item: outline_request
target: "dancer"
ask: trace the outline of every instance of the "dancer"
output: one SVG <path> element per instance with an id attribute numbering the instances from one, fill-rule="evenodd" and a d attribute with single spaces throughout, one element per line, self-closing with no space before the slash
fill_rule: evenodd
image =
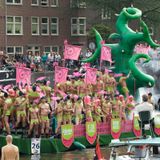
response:
<path id="1" fill-rule="evenodd" d="M 80 124 L 82 121 L 82 115 L 83 107 L 83 103 L 80 97 L 79 96 L 75 103 L 75 111 L 76 121 L 76 125 Z"/>
<path id="2" fill-rule="evenodd" d="M 37 104 L 34 102 L 29 103 L 31 104 L 30 109 L 29 107 L 28 117 L 29 129 L 28 133 L 28 137 L 31 137 L 32 132 L 35 128 L 35 134 L 37 138 L 38 136 L 38 131 L 39 123 L 41 123 L 39 113 L 39 109 L 37 108 Z"/>
<path id="3" fill-rule="evenodd" d="M 129 92 L 126 81 L 129 77 L 131 73 L 130 71 L 128 75 L 127 75 L 124 73 L 123 73 L 121 78 L 119 80 L 119 84 L 120 84 L 122 88 L 122 91 L 127 99 L 128 95 L 129 97 Z"/>
<path id="4" fill-rule="evenodd" d="M 25 97 L 25 94 L 20 91 L 19 92 L 19 97 L 17 97 L 14 103 L 14 105 L 16 108 L 16 119 L 17 117 L 16 125 L 15 127 L 17 128 L 21 121 L 22 123 L 22 128 L 25 128 L 26 122 L 26 114 L 27 100 Z"/>
<path id="5" fill-rule="evenodd" d="M 13 101 L 11 97 L 8 93 L 5 93 L 4 96 L 6 98 L 4 102 L 3 114 L 2 118 L 4 118 L 4 122 L 7 134 L 11 134 L 10 130 L 9 119 L 11 115 L 13 107 Z"/>
<path id="6" fill-rule="evenodd" d="M 48 116 L 51 111 L 48 103 L 46 102 L 46 98 L 44 97 L 42 97 L 40 101 L 39 108 L 40 121 L 41 125 L 41 134 L 44 135 L 44 133 L 47 137 L 49 133 L 49 131 L 50 122 Z"/>
<path id="7" fill-rule="evenodd" d="M 72 118 L 73 110 L 72 102 L 71 101 L 70 96 L 68 96 L 65 101 L 67 102 L 65 103 L 63 111 L 64 111 L 64 124 L 71 124 L 72 122 L 71 123 Z"/>
<path id="8" fill-rule="evenodd" d="M 55 132 L 57 135 L 60 130 L 61 124 L 62 126 L 63 118 L 63 107 L 64 103 L 62 99 L 59 99 L 56 101 L 57 103 L 54 114 L 56 115 L 57 125 L 57 127 Z"/>

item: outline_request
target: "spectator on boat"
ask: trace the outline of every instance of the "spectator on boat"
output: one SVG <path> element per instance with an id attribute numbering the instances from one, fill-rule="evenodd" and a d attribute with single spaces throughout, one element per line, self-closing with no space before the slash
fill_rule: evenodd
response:
<path id="1" fill-rule="evenodd" d="M 6 144 L 3 148 L 2 146 L 2 155 L 1 160 L 19 160 L 19 151 L 18 147 L 12 144 L 12 136 L 11 135 L 7 135 L 6 139 L 7 145 Z"/>
<path id="2" fill-rule="evenodd" d="M 85 54 L 86 58 L 88 58 L 92 56 L 92 53 L 90 49 L 87 49 L 86 56 Z"/>
<path id="3" fill-rule="evenodd" d="M 148 94 L 148 102 L 152 104 L 154 107 L 155 105 L 154 100 L 151 92 L 149 93 Z"/>
<path id="4" fill-rule="evenodd" d="M 159 112 L 160 110 L 160 98 L 159 98 L 157 103 L 156 108 Z"/>
<path id="5" fill-rule="evenodd" d="M 135 112 L 139 114 L 140 112 L 145 111 L 149 111 L 150 113 L 151 118 L 150 116 L 150 123 L 151 121 L 153 125 L 153 121 L 154 115 L 153 114 L 154 110 L 154 106 L 150 103 L 148 101 L 148 97 L 145 93 L 142 97 L 142 100 L 143 102 L 135 107 Z M 145 132 L 144 129 L 144 124 L 142 124 L 142 134 L 143 136 Z"/>

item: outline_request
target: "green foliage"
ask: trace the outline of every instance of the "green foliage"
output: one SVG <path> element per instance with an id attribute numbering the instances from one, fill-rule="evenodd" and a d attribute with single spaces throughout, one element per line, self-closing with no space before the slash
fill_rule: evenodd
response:
<path id="1" fill-rule="evenodd" d="M 91 6 L 98 10 L 103 8 L 104 9 L 108 9 L 114 12 L 115 13 L 119 13 L 123 7 L 128 7 L 133 5 L 133 6 L 142 10 L 143 14 L 142 18 L 146 20 L 150 23 L 153 23 L 160 22 L 160 0 L 86 0 L 88 6 Z"/>
<path id="2" fill-rule="evenodd" d="M 96 37 L 95 39 L 95 33 L 93 29 L 94 28 L 99 32 L 103 39 L 103 40 L 107 41 L 108 38 L 111 32 L 111 29 L 107 26 L 103 24 L 96 24 L 92 26 L 94 27 L 90 29 L 88 35 L 89 40 L 94 41 L 95 41 Z"/>

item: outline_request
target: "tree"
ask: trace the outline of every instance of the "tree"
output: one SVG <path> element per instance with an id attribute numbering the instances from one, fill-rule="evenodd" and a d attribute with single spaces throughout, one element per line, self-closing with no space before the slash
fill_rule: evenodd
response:
<path id="1" fill-rule="evenodd" d="M 92 28 L 89 30 L 88 37 L 89 35 L 88 39 L 89 37 L 89 41 L 95 41 L 95 34 L 93 30 L 93 29 L 94 28 L 100 33 L 103 39 L 107 41 L 108 38 L 111 32 L 111 29 L 105 25 L 103 24 L 96 24 L 92 26 L 94 27 Z"/>
<path id="2" fill-rule="evenodd" d="M 142 19 L 146 22 L 148 26 L 153 28 L 158 31 L 153 34 L 159 34 L 158 25 L 160 25 L 160 0 L 86 0 L 87 6 L 91 6 L 92 7 L 100 13 L 101 13 L 102 8 L 104 10 L 109 10 L 112 14 L 112 22 L 114 23 L 116 22 L 116 18 L 115 14 L 119 14 L 121 12 L 122 8 L 126 7 L 133 6 L 142 10 Z"/>
<path id="3" fill-rule="evenodd" d="M 123 7 L 128 7 L 133 5 L 133 6 L 142 10 L 143 14 L 143 18 L 147 19 L 153 23 L 154 22 L 160 22 L 160 1 L 158 0 L 93 0 L 86 0 L 87 5 L 90 6 L 94 7 L 94 8 L 99 10 L 104 9 L 108 9 L 114 12 L 115 14 L 120 12 Z"/>

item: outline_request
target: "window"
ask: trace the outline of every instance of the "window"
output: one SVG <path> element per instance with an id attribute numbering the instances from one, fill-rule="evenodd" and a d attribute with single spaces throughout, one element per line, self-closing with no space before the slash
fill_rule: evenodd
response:
<path id="1" fill-rule="evenodd" d="M 49 33 L 49 19 L 45 17 L 43 17 L 41 21 L 41 34 L 44 35 L 48 35 Z"/>
<path id="2" fill-rule="evenodd" d="M 41 0 L 41 5 L 44 6 L 48 6 L 48 0 Z"/>
<path id="3" fill-rule="evenodd" d="M 22 17 L 16 16 L 8 16 L 6 21 L 8 22 L 6 22 L 7 30 L 6 28 L 7 35 L 22 35 L 23 34 L 22 27 L 23 29 Z"/>
<path id="4" fill-rule="evenodd" d="M 86 8 L 86 0 L 70 0 L 70 7 L 73 8 Z"/>
<path id="5" fill-rule="evenodd" d="M 10 54 L 23 54 L 23 47 L 21 46 L 8 46 L 7 49 L 7 53 Z"/>
<path id="6" fill-rule="evenodd" d="M 58 7 L 58 0 L 51 0 L 51 7 Z"/>
<path id="7" fill-rule="evenodd" d="M 31 28 L 32 32 L 31 30 L 33 36 L 34 35 L 39 35 L 39 17 L 32 17 L 32 18 L 31 22 L 32 20 L 31 24 L 32 22 Z"/>
<path id="8" fill-rule="evenodd" d="M 38 6 L 39 4 L 39 0 L 32 0 L 31 5 L 34 6 Z"/>
<path id="9" fill-rule="evenodd" d="M 59 46 L 52 46 L 52 51 L 55 52 L 59 53 Z"/>
<path id="10" fill-rule="evenodd" d="M 35 56 L 35 53 L 40 53 L 40 47 L 38 46 L 28 46 L 28 47 L 27 51 L 30 52 L 32 52 Z"/>
<path id="11" fill-rule="evenodd" d="M 11 4 L 18 5 L 22 5 L 22 0 L 6 0 L 6 4 Z"/>
<path id="12" fill-rule="evenodd" d="M 52 51 L 51 50 L 50 46 L 46 46 L 48 47 L 44 47 L 44 52 L 48 54 Z"/>
<path id="13" fill-rule="evenodd" d="M 51 35 L 58 35 L 59 33 L 59 25 L 58 18 L 56 17 L 52 17 L 51 20 Z"/>
<path id="14" fill-rule="evenodd" d="M 55 46 L 57 45 L 53 46 L 45 46 L 44 48 L 44 52 L 48 54 L 51 52 L 54 52 L 59 53 L 59 46 Z"/>
<path id="15" fill-rule="evenodd" d="M 101 16 L 102 20 L 111 19 L 111 11 L 108 9 L 102 9 Z"/>
<path id="16" fill-rule="evenodd" d="M 86 35 L 86 18 L 84 17 L 85 18 L 81 17 L 77 17 L 79 18 L 71 18 L 71 35 Z"/>

